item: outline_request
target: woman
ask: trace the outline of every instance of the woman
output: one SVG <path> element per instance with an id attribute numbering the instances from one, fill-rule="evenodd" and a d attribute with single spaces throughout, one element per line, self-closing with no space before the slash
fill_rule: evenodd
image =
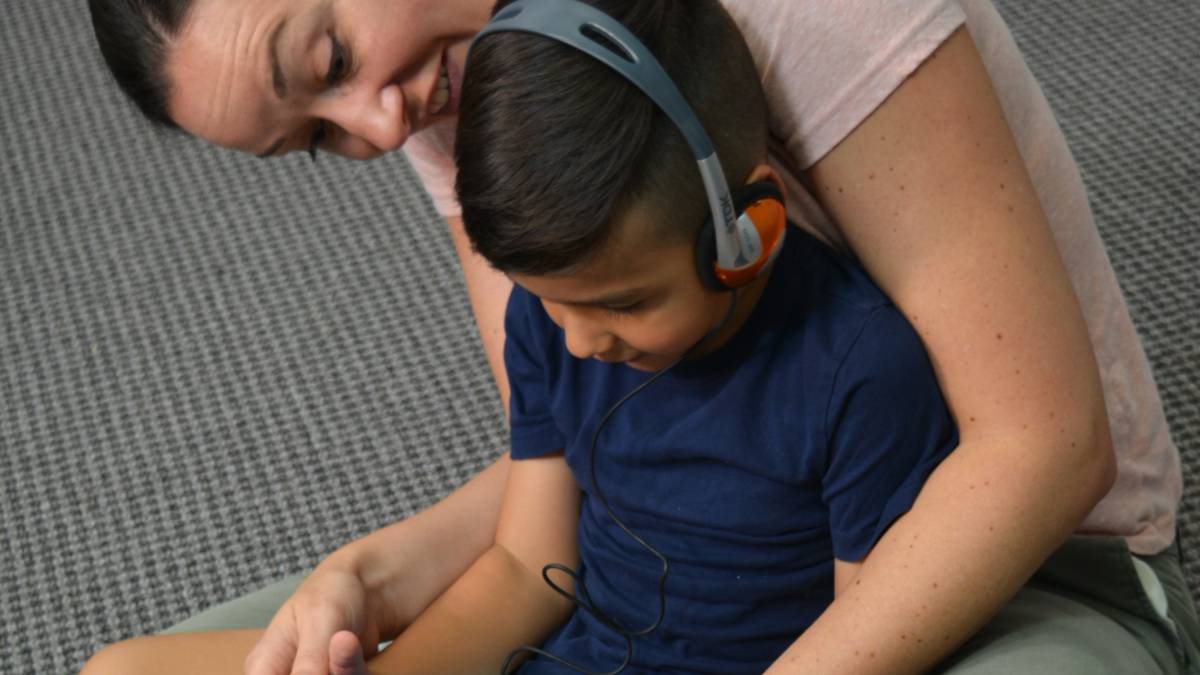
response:
<path id="1" fill-rule="evenodd" d="M 892 527 L 861 567 L 856 586 L 830 608 L 777 665 L 778 672 L 907 673 L 938 666 L 945 672 L 1183 672 L 1196 635 L 1195 617 L 1171 543 L 1181 485 L 1178 462 L 1150 374 L 1099 241 L 1074 164 L 1046 105 L 994 9 L 985 0 L 815 3 L 725 0 L 751 46 L 770 102 L 776 166 L 789 182 L 792 218 L 853 251 L 920 332 L 960 429 L 961 446 L 930 478 L 913 509 Z M 453 199 L 452 135 L 459 80 L 469 41 L 490 15 L 491 0 L 90 0 L 98 38 L 117 79 L 148 117 L 216 144 L 264 156 L 309 149 L 368 159 L 405 146 L 453 233 L 488 358 L 504 398 L 501 312 L 510 286 L 469 251 Z M 242 631 L 178 633 L 120 643 L 92 659 L 87 672 L 133 672 L 168 667 L 171 672 L 230 672 L 244 662 L 250 673 L 358 672 L 375 644 L 399 631 L 488 545 L 508 461 L 502 459 L 452 496 L 422 514 L 374 533 L 330 555 L 298 588 L 294 580 L 270 590 L 291 598 L 268 601 L 266 615 Z M 1067 541 L 1072 532 L 1110 535 Z"/>

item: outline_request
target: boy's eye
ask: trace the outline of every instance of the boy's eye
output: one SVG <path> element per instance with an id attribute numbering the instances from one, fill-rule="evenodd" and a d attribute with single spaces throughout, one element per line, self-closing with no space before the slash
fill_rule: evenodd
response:
<path id="1" fill-rule="evenodd" d="M 641 309 L 644 303 L 639 301 L 628 305 L 618 306 L 612 306 L 605 308 L 612 314 L 622 316 L 630 315 Z"/>

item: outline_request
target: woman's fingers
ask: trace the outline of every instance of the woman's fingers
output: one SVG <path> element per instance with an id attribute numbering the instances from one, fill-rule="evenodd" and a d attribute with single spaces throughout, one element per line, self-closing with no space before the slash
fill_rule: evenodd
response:
<path id="1" fill-rule="evenodd" d="M 355 574 L 319 566 L 277 613 L 262 637 L 245 660 L 245 675 L 328 675 L 334 662 L 341 664 L 335 673 L 366 674 L 361 641 L 377 640 L 378 630 L 375 620 L 365 617 L 368 610 L 362 582 Z M 335 643 L 340 651 L 332 655 L 330 649 Z M 362 640 L 357 636 L 360 631 L 364 634 Z"/>
<path id="2" fill-rule="evenodd" d="M 245 669 L 246 675 L 327 675 L 329 658 L 327 650 L 330 636 L 342 628 L 335 619 L 325 616 L 320 612 L 300 612 L 294 603 L 285 607 L 268 628 L 258 643 L 247 657 Z"/>
<path id="3" fill-rule="evenodd" d="M 344 633 L 354 637 L 354 648 L 358 650 L 358 640 L 351 631 L 346 618 L 328 607 L 323 607 L 317 610 L 305 612 L 299 619 L 299 642 L 292 671 L 288 675 L 327 675 L 330 671 L 331 658 L 330 647 L 335 636 Z M 347 673 L 356 673 L 360 671 L 335 671 L 334 674 Z"/>
<path id="4" fill-rule="evenodd" d="M 292 675 L 296 651 L 295 634 L 288 635 L 273 623 L 248 654 L 244 663 L 244 672 L 248 675 Z"/>

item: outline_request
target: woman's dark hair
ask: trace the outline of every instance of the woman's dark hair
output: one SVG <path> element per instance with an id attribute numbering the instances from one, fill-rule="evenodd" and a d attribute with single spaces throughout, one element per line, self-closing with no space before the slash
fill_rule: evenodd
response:
<path id="1" fill-rule="evenodd" d="M 548 38 L 503 31 L 486 36 L 473 46 L 465 72 L 456 142 L 457 190 L 467 232 L 476 250 L 501 272 L 535 275 L 565 274 L 588 262 L 608 241 L 615 226 L 632 205 L 647 209 L 655 224 L 649 234 L 661 240 L 679 237 L 694 239 L 708 211 L 704 188 L 692 151 L 672 122 L 639 89 L 592 57 Z M 625 25 L 657 57 L 703 124 L 718 153 L 731 186 L 737 186 L 767 153 L 766 105 L 756 68 L 741 33 L 716 0 L 585 0 Z M 495 13 L 510 3 L 499 2 Z"/>
<path id="2" fill-rule="evenodd" d="M 178 33 L 190 5 L 190 0 L 88 0 L 94 32 L 102 54 L 118 85 L 148 119 L 161 126 L 173 129 L 179 128 L 169 115 L 167 104 L 171 86 L 164 71 L 169 44 Z"/>

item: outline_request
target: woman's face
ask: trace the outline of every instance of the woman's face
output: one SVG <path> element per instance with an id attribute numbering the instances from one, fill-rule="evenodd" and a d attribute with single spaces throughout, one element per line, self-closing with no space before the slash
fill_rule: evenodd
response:
<path id="1" fill-rule="evenodd" d="M 172 118 L 187 132 L 218 145 L 267 157 L 316 148 L 354 158 L 369 159 L 399 148 L 412 133 L 456 113 L 464 63 L 471 38 L 486 24 L 494 0 L 195 0 L 167 57 L 166 72 L 171 85 L 169 108 Z"/>

